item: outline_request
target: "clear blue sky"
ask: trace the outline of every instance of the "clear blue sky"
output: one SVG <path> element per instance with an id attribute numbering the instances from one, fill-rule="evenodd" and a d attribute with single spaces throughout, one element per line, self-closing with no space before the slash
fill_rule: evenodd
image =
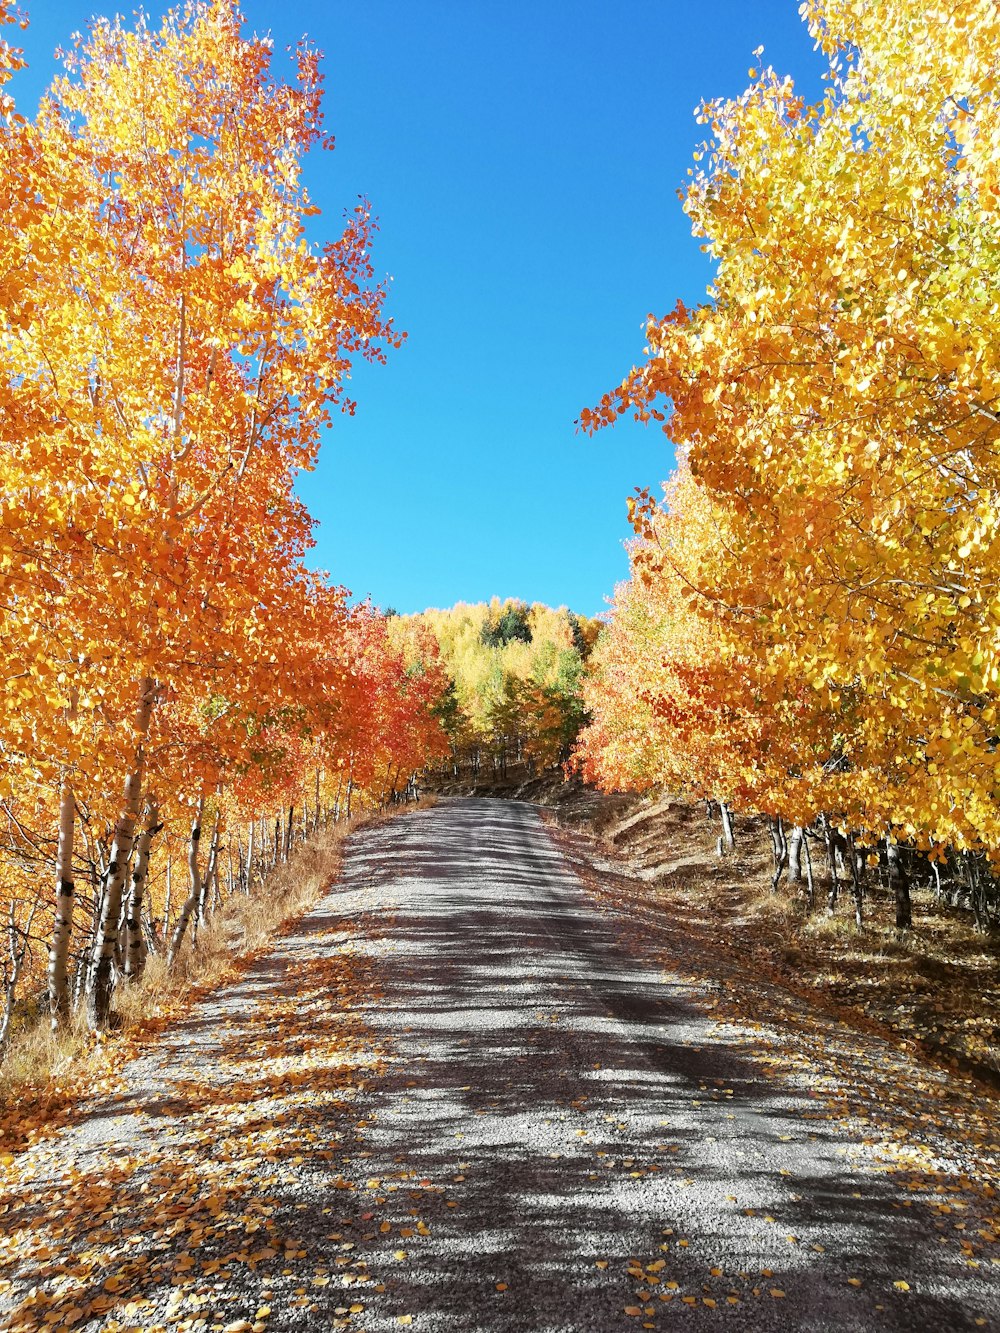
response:
<path id="1" fill-rule="evenodd" d="M 306 177 L 332 235 L 344 208 L 366 194 L 382 222 L 374 257 L 377 272 L 394 276 L 389 309 L 410 338 L 386 367 L 359 367 L 352 386 L 359 413 L 335 421 L 317 469 L 299 487 L 319 523 L 314 561 L 359 595 L 402 611 L 510 595 L 596 614 L 627 569 L 625 500 L 633 485 L 655 485 L 671 471 L 671 454 L 660 432 L 628 422 L 591 440 L 575 433 L 574 419 L 642 357 L 644 316 L 702 299 L 711 275 L 675 196 L 703 132 L 692 116 L 699 99 L 741 92 L 758 43 L 766 60 L 816 96 L 821 66 L 792 0 L 316 0 L 244 0 L 249 28 L 271 32 L 279 51 L 307 33 L 325 54 L 328 129 L 337 137 L 336 153 L 315 155 Z M 53 50 L 103 8 L 100 0 L 21 0 L 32 22 L 22 40 L 32 67 L 11 88 L 26 115 L 55 70 Z"/>

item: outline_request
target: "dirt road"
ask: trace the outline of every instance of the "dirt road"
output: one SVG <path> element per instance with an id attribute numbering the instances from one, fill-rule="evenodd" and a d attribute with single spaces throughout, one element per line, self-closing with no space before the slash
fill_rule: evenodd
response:
<path id="1" fill-rule="evenodd" d="M 815 1014 L 789 1026 L 763 983 L 747 978 L 754 1011 L 740 1016 L 737 975 L 715 988 L 690 979 L 704 960 L 670 923 L 636 925 L 627 902 L 589 893 L 531 806 L 456 799 L 355 836 L 341 883 L 274 954 L 256 963 L 226 997 L 203 1003 L 171 1041 L 130 1066 L 123 1087 L 95 1103 L 82 1120 L 16 1157 L 1 1203 L 4 1327 L 289 1329 L 343 1327 L 491 1333 L 657 1328 L 957 1330 L 1000 1326 L 996 1126 L 967 1091 L 955 1101 L 944 1080 L 885 1043 Z"/>

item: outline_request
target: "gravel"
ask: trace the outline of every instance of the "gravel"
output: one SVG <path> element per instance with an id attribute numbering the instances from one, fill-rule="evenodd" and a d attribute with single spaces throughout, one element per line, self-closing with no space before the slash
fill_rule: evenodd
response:
<path id="1" fill-rule="evenodd" d="M 888 1044 L 817 1014 L 795 1029 L 767 1012 L 767 985 L 758 985 L 759 1011 L 718 1021 L 718 988 L 692 978 L 690 943 L 632 919 L 625 904 L 589 893 L 532 806 L 495 800 L 453 799 L 361 832 L 351 840 L 341 882 L 280 946 L 128 1068 L 120 1088 L 18 1163 L 21 1185 L 3 1197 L 9 1249 L 0 1294 L 8 1328 L 400 1328 L 460 1333 L 600 1333 L 646 1327 L 825 1330 L 996 1328 L 1000 1309 L 989 1152 L 960 1131 L 915 1142 L 912 1115 L 896 1114 L 893 1096 L 859 1116 L 851 1093 L 877 1070 L 885 1088 L 922 1088 L 930 1122 L 947 1086 Z M 114 1182 L 101 1209 L 86 1205 L 101 1180 Z"/>

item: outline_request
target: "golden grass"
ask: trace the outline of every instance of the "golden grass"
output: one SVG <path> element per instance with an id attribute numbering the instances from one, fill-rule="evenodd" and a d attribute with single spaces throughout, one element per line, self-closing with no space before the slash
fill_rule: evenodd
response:
<path id="1" fill-rule="evenodd" d="M 892 895 L 876 881 L 865 892 L 865 927 L 858 931 L 850 888 L 843 885 L 832 916 L 826 911 L 826 857 L 812 853 L 817 895 L 814 909 L 807 906 L 805 886 L 781 882 L 777 893 L 771 892 L 772 856 L 765 822 L 738 818 L 736 853 L 719 859 L 714 852 L 718 828 L 695 802 L 660 803 L 653 819 L 638 818 L 630 828 L 629 808 L 613 797 L 613 820 L 590 817 L 589 826 L 607 859 L 620 858 L 649 878 L 633 881 L 633 891 L 707 943 L 711 950 L 723 951 L 758 973 L 768 974 L 794 992 L 814 996 L 838 1010 L 913 1040 L 935 1058 L 963 1064 L 969 1071 L 991 1078 L 1000 1072 L 1000 943 L 976 932 L 969 913 L 937 903 L 927 886 L 913 889 L 913 931 L 896 930 Z M 648 814 L 637 798 L 630 813 Z"/>
<path id="2" fill-rule="evenodd" d="M 190 931 L 171 970 L 162 954 L 150 956 L 140 982 L 117 986 L 113 1005 L 120 1025 L 110 1037 L 96 1037 L 88 1030 L 83 1012 L 77 1012 L 65 1030 L 52 1034 L 47 1013 L 35 1019 L 14 1035 L 0 1070 L 0 1113 L 42 1112 L 70 1099 L 97 1083 L 144 1041 L 150 1040 L 184 1012 L 189 1003 L 224 984 L 241 963 L 266 947 L 295 919 L 315 905 L 340 874 L 345 842 L 358 828 L 378 824 L 397 815 L 436 804 L 432 795 L 413 805 L 359 812 L 351 820 L 327 827 L 294 849 L 287 864 L 277 867 L 252 894 L 233 893 L 195 936 Z M 11 1126 L 0 1115 L 0 1125 L 5 1131 Z"/>

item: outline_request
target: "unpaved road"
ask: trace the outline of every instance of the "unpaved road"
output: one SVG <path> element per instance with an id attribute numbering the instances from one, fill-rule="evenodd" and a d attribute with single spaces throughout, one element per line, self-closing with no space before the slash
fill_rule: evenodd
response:
<path id="1" fill-rule="evenodd" d="M 986 1109 L 886 1043 L 809 1012 L 786 1024 L 787 1001 L 747 978 L 753 1013 L 739 1014 L 740 978 L 730 970 L 721 991 L 691 979 L 705 960 L 674 926 L 636 925 L 627 901 L 589 893 L 530 805 L 454 799 L 354 836 L 341 883 L 273 954 L 255 963 L 224 997 L 208 1001 L 72 1125 L 15 1157 L 0 1204 L 0 1307 L 7 1328 L 399 1329 L 453 1333 L 657 1328 L 957 1330 L 1000 1326 L 996 1127 Z"/>

